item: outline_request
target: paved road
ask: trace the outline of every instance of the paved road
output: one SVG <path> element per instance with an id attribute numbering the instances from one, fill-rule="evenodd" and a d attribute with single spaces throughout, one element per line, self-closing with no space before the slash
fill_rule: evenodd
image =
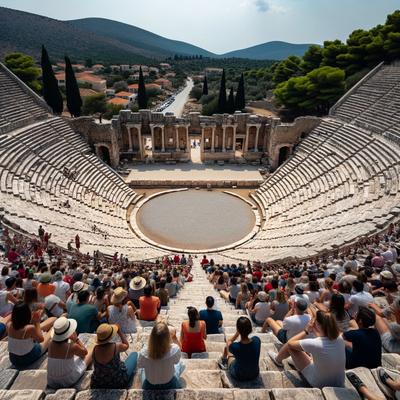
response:
<path id="1" fill-rule="evenodd" d="M 169 106 L 165 109 L 163 110 L 163 114 L 170 112 L 174 113 L 177 117 L 181 117 L 183 112 L 184 106 L 187 101 L 189 97 L 189 95 L 194 85 L 193 81 L 190 77 L 187 81 L 186 86 L 176 97 L 174 102 Z"/>

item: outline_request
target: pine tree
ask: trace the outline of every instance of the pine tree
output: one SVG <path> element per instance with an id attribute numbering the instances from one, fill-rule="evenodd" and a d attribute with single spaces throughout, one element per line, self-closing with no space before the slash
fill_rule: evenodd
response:
<path id="1" fill-rule="evenodd" d="M 65 56 L 65 72 L 66 88 L 67 106 L 71 116 L 75 117 L 79 117 L 81 114 L 82 102 L 77 81 L 69 58 Z"/>
<path id="2" fill-rule="evenodd" d="M 222 75 L 221 79 L 219 95 L 218 102 L 218 113 L 222 113 L 221 114 L 226 112 L 227 103 L 226 92 L 226 84 L 225 71 L 224 69 Z"/>
<path id="3" fill-rule="evenodd" d="M 227 113 L 232 114 L 235 112 L 235 107 L 234 92 L 233 87 L 231 87 L 228 98 L 227 105 Z"/>
<path id="4" fill-rule="evenodd" d="M 245 106 L 245 96 L 244 77 L 242 72 L 238 85 L 238 87 L 235 100 L 235 110 L 241 111 L 244 110 Z"/>
<path id="5" fill-rule="evenodd" d="M 63 110 L 63 99 L 58 86 L 58 83 L 55 77 L 50 60 L 49 59 L 47 51 L 42 44 L 41 66 L 42 70 L 43 92 L 43 96 L 46 102 L 52 109 L 55 114 L 61 114 Z"/>
<path id="6" fill-rule="evenodd" d="M 147 109 L 147 101 L 148 103 L 147 97 L 145 84 L 143 75 L 141 66 L 140 69 L 139 74 L 138 93 L 137 98 L 139 109 Z"/>
<path id="7" fill-rule="evenodd" d="M 203 82 L 203 90 L 202 95 L 208 95 L 208 84 L 207 77 L 205 74 Z"/>

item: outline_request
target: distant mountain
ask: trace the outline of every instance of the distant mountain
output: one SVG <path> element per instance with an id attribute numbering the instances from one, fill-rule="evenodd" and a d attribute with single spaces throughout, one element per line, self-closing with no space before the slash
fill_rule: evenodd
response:
<path id="1" fill-rule="evenodd" d="M 45 45 L 52 59 L 60 61 L 67 53 L 73 61 L 83 61 L 89 58 L 96 62 L 111 63 L 139 63 L 146 64 L 156 60 L 161 60 L 176 54 L 189 56 L 196 55 L 213 58 L 247 58 L 261 60 L 281 60 L 290 55 L 303 55 L 309 46 L 308 44 L 292 44 L 284 42 L 271 42 L 219 55 L 185 42 L 168 39 L 137 27 L 106 19 L 98 18 L 88 18 L 69 21 L 61 21 L 21 11 L 0 7 L 0 58 L 11 51 L 20 51 L 39 58 L 41 45 Z"/>
<path id="2" fill-rule="evenodd" d="M 72 60 L 82 61 L 91 58 L 97 62 L 114 63 L 148 63 L 150 55 L 131 45 L 89 32 L 81 30 L 69 23 L 21 11 L 0 7 L 0 56 L 2 60 L 5 54 L 15 51 L 27 53 L 39 60 L 41 45 L 45 45 L 52 59 L 61 60 L 66 53 L 70 56 Z"/>
<path id="3" fill-rule="evenodd" d="M 107 37 L 128 45 L 133 46 L 143 52 L 143 54 L 151 55 L 155 57 L 168 57 L 176 54 L 191 55 L 201 55 L 207 57 L 215 57 L 216 55 L 199 47 L 180 41 L 168 39 L 143 29 L 123 23 L 101 18 L 86 18 L 77 20 L 67 21 L 67 22 L 79 29 L 84 30 Z"/>
<path id="4" fill-rule="evenodd" d="M 222 56 L 226 57 L 245 58 L 258 60 L 262 60 L 266 59 L 271 60 L 281 60 L 286 58 L 292 55 L 299 56 L 303 56 L 304 54 L 311 45 L 312 44 L 295 44 L 279 41 L 272 41 L 247 48 L 226 53 Z"/>

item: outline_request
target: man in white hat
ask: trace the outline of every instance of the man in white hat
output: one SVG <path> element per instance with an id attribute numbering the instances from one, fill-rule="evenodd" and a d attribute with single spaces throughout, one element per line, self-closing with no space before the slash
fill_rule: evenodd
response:
<path id="1" fill-rule="evenodd" d="M 140 308 L 139 302 L 139 298 L 144 295 L 144 288 L 146 285 L 146 281 L 143 277 L 139 276 L 136 276 L 130 281 L 129 286 L 128 296 L 131 301 L 132 301 L 136 308 Z"/>

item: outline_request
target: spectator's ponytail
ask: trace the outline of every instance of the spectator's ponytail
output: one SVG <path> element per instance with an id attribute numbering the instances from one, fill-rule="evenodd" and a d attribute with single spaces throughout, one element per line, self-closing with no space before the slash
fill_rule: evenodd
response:
<path id="1" fill-rule="evenodd" d="M 318 311 L 316 315 L 316 321 L 318 324 L 324 336 L 325 336 L 330 340 L 336 340 L 338 337 L 340 333 L 336 320 L 335 316 L 331 313 L 328 312 Z"/>
<path id="2" fill-rule="evenodd" d="M 199 319 L 199 314 L 196 308 L 194 307 L 188 307 L 189 327 L 194 328 L 196 323 Z"/>

